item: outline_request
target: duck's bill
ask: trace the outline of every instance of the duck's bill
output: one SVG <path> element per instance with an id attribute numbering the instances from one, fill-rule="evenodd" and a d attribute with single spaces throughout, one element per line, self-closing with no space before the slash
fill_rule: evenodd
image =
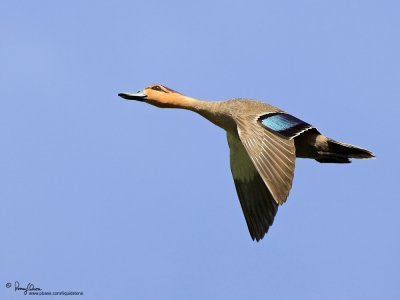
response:
<path id="1" fill-rule="evenodd" d="M 145 101 L 147 97 L 147 95 L 140 91 L 141 92 L 133 93 L 120 93 L 117 95 L 125 99 L 130 100 Z"/>

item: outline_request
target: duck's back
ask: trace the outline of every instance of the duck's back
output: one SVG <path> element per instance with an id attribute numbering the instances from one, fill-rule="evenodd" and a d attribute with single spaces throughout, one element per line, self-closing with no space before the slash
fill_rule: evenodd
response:
<path id="1" fill-rule="evenodd" d="M 276 107 L 261 101 L 251 99 L 243 98 L 237 98 L 229 100 L 224 102 L 229 110 L 232 116 L 258 116 L 269 113 L 279 112 L 283 112 L 282 110 Z"/>

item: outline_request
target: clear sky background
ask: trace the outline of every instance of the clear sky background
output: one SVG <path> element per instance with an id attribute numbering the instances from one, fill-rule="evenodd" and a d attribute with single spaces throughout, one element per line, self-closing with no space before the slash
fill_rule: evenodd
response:
<path id="1" fill-rule="evenodd" d="M 5 287 L 7 282 L 32 283 L 46 291 L 83 291 L 85 299 L 400 299 L 400 249 L 399 142 L 398 127 L 400 91 L 400 5 L 398 1 L 340 0 L 220 1 L 0 1 L 0 204 L 0 299 L 23 299 L 23 295 Z M 194 97 L 212 100 L 246 97 L 269 102 L 314 125 L 328 136 L 372 150 L 377 154 L 377 160 L 355 161 L 349 165 L 320 164 L 310 160 L 297 160 L 294 185 L 287 202 L 280 210 L 268 235 L 259 243 L 253 242 L 248 232 L 231 177 L 225 132 L 190 112 L 158 109 L 142 103 L 121 100 L 116 93 L 123 91 L 136 91 L 154 83 L 159 83 Z"/>

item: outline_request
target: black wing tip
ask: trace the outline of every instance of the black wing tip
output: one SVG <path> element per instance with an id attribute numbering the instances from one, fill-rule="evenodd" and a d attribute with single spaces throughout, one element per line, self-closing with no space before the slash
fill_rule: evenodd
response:
<path id="1" fill-rule="evenodd" d="M 268 223 L 267 223 L 264 229 L 265 230 L 263 230 L 256 232 L 251 232 L 249 228 L 249 231 L 250 235 L 253 241 L 257 242 L 257 243 L 261 241 L 266 236 L 269 231 L 270 228 L 273 224 L 274 219 L 271 219 L 273 220 Z"/>
<path id="2" fill-rule="evenodd" d="M 243 188 L 247 188 L 247 184 L 243 185 L 239 180 L 234 179 L 234 181 L 237 192 L 244 215 L 248 230 L 252 240 L 258 242 L 262 240 L 268 232 L 274 221 L 275 216 L 278 210 L 278 204 L 273 200 L 272 196 L 264 184 L 260 176 L 258 176 L 259 183 L 261 181 L 264 188 L 263 193 L 263 201 L 257 205 L 253 207 L 246 205 L 247 200 L 252 199 L 245 196 L 248 193 L 244 193 Z M 257 196 L 256 199 L 261 200 Z"/>
<path id="3" fill-rule="evenodd" d="M 269 228 L 267 228 L 267 229 L 264 233 L 260 234 L 259 234 L 256 236 L 255 236 L 250 233 L 252 240 L 258 243 L 259 242 L 264 238 L 267 233 Z"/>

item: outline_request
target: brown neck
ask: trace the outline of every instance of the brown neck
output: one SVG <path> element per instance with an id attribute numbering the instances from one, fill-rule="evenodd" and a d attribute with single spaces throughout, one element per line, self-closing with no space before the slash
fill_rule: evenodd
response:
<path id="1" fill-rule="evenodd" d="M 155 106 L 163 108 L 173 108 L 184 109 L 194 111 L 218 126 L 227 129 L 232 127 L 231 122 L 227 121 L 226 115 L 222 106 L 222 102 L 214 101 L 205 101 L 189 97 L 184 95 L 178 94 L 170 94 L 172 95 L 165 96 L 161 99 L 157 99 L 157 101 L 149 99 L 150 100 L 145 101 Z"/>
<path id="2" fill-rule="evenodd" d="M 216 101 L 205 101 L 192 98 L 185 96 L 181 96 L 186 99 L 180 102 L 181 104 L 184 103 L 184 107 L 180 106 L 179 108 L 184 108 L 195 112 L 199 114 L 211 122 L 220 127 L 228 131 L 232 128 L 236 129 L 236 125 L 231 122 L 233 120 L 229 117 L 229 113 L 227 113 L 223 107 L 222 102 Z"/>
<path id="3" fill-rule="evenodd" d="M 162 99 L 152 100 L 151 98 L 146 101 L 148 103 L 161 108 L 172 108 L 185 109 L 193 111 L 198 112 L 202 110 L 209 110 L 212 102 L 204 101 L 189 97 L 184 95 L 178 94 L 171 94 L 166 96 Z"/>

